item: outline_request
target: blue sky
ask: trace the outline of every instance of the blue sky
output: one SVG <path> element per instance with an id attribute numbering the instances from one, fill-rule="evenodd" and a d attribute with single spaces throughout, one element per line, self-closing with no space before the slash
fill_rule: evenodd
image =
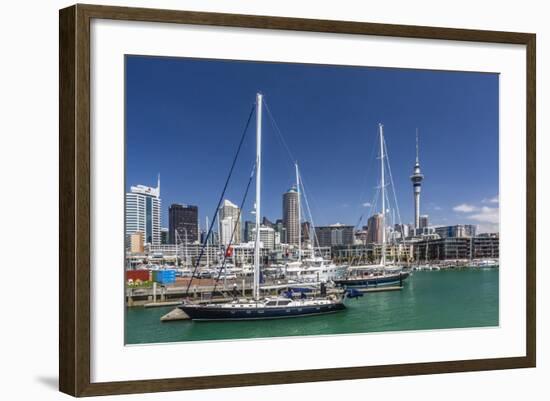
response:
<path id="1" fill-rule="evenodd" d="M 201 224 L 206 216 L 212 217 L 239 139 L 257 92 L 261 90 L 294 158 L 298 159 L 316 226 L 339 222 L 355 225 L 362 214 L 368 215 L 371 208 L 363 206 L 372 201 L 379 178 L 377 145 L 378 123 L 383 123 L 402 222 L 413 222 L 413 198 L 410 178 L 415 160 L 415 130 L 419 129 L 421 169 L 425 176 L 421 197 L 421 213 L 430 215 L 430 224 L 474 223 L 480 225 L 480 231 L 498 230 L 498 74 L 333 66 L 126 56 L 126 185 L 155 185 L 157 173 L 161 175 L 161 195 L 163 203 L 163 224 L 167 227 L 167 209 L 172 202 L 198 205 Z M 264 111 L 262 213 L 273 221 L 282 216 L 282 195 L 294 182 L 294 166 Z M 251 124 L 226 198 L 240 205 L 255 155 L 255 125 Z M 243 213 L 243 219 L 252 219 L 252 190 Z"/>

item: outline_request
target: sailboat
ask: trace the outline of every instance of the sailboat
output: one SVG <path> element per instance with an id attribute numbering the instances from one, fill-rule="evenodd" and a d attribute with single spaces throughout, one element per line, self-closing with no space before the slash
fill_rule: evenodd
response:
<path id="1" fill-rule="evenodd" d="M 302 202 L 301 200 L 302 194 L 301 188 L 302 184 L 301 178 L 297 162 L 295 163 L 296 179 L 297 204 L 298 220 L 298 241 L 297 260 L 288 262 L 284 266 L 285 277 L 289 280 L 301 283 L 315 283 L 315 284 L 332 282 L 336 279 L 344 276 L 347 265 L 335 265 L 332 261 L 324 259 L 321 255 L 316 255 L 315 248 L 315 243 L 317 239 L 312 216 L 305 195 L 305 188 L 303 193 L 310 216 L 311 227 L 309 231 L 313 238 L 312 243 L 308 245 L 309 257 L 303 257 L 302 252 L 301 230 Z"/>
<path id="2" fill-rule="evenodd" d="M 193 271 L 190 267 L 189 255 L 188 250 L 187 232 L 184 227 L 184 248 L 183 267 L 180 267 L 179 259 L 179 250 L 181 242 L 181 238 L 178 229 L 174 230 L 175 238 L 175 260 L 176 274 L 181 277 L 190 277 L 193 275 Z"/>
<path id="3" fill-rule="evenodd" d="M 394 265 L 388 265 L 386 259 L 386 220 L 385 165 L 385 153 L 383 125 L 379 124 L 380 153 L 381 167 L 381 220 L 382 232 L 381 255 L 380 264 L 355 266 L 348 267 L 347 277 L 334 280 L 336 285 L 347 288 L 358 288 L 373 287 L 391 285 L 402 285 L 403 281 L 411 274 L 407 271 L 403 271 L 402 267 Z"/>
<path id="4" fill-rule="evenodd" d="M 254 272 L 252 297 L 248 298 L 235 299 L 229 302 L 200 304 L 187 301 L 177 307 L 189 316 L 191 320 L 200 321 L 256 320 L 297 317 L 324 314 L 337 312 L 345 309 L 344 300 L 346 292 L 341 295 L 324 295 L 312 298 L 303 297 L 297 298 L 279 296 L 269 297 L 261 297 L 260 290 L 260 235 L 256 235 L 254 247 Z M 263 95 L 259 92 L 256 97 L 256 188 L 255 211 L 256 227 L 260 227 L 261 187 L 261 168 L 262 110 Z"/>

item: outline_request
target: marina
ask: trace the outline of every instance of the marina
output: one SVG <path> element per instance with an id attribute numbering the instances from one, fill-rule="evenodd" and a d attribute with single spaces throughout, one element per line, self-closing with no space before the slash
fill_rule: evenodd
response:
<path id="1" fill-rule="evenodd" d="M 127 342 L 136 343 L 306 335 L 492 326 L 498 324 L 498 292 L 499 238 L 497 216 L 498 195 L 479 199 L 480 206 L 448 200 L 445 212 L 432 199 L 422 210 L 420 204 L 425 175 L 420 166 L 419 131 L 416 127 L 416 158 L 409 158 L 406 142 L 411 134 L 411 127 L 399 129 L 390 118 L 387 131 L 382 122 L 354 127 L 355 135 L 369 137 L 374 142 L 369 147 L 371 156 L 360 154 L 353 169 L 344 168 L 325 186 L 324 161 L 332 161 L 332 152 L 321 159 L 317 152 L 319 141 L 314 136 L 308 141 L 296 137 L 294 130 L 300 121 L 289 110 L 274 117 L 270 107 L 279 112 L 288 99 L 277 97 L 273 104 L 258 90 L 248 114 L 244 108 L 231 116 L 244 122 L 242 131 L 227 132 L 227 139 L 238 140 L 236 147 L 223 147 L 224 164 L 218 165 L 207 194 L 196 184 L 191 192 L 185 186 L 186 198 L 201 197 L 212 213 L 204 217 L 204 226 L 199 221 L 198 204 L 170 203 L 166 220 L 161 217 L 162 204 L 159 172 L 156 187 L 132 185 L 126 195 L 126 269 Z M 407 219 L 413 217 L 412 223 L 403 220 L 396 185 L 412 185 L 412 197 L 405 208 Z M 354 213 L 349 207 L 356 190 L 361 191 Z M 435 225 L 421 210 L 437 212 Z M 233 99 L 243 106 L 250 97 L 249 93 Z M 431 190 L 428 199 L 446 197 L 445 193 Z M 314 182 L 314 195 L 304 183 L 302 167 L 308 183 Z M 179 178 L 173 176 L 169 185 L 186 180 L 183 175 Z M 473 312 L 464 307 L 477 298 Z M 392 172 L 393 163 L 398 164 L 397 181 Z M 427 179 L 434 173 L 433 154 Z M 320 193 L 324 208 L 316 208 Z M 351 161 L 341 156 L 342 168 Z M 224 121 L 229 115 L 211 114 Z M 285 121 L 285 135 L 281 131 L 281 121 Z M 474 224 L 487 218 L 489 224 Z"/>
<path id="2" fill-rule="evenodd" d="M 499 326 L 499 269 L 489 268 L 469 269 L 448 269 L 437 271 L 416 271 L 405 283 L 402 290 L 375 292 L 366 293 L 361 297 L 347 301 L 347 309 L 339 313 L 290 319 L 278 319 L 266 321 L 204 322 L 196 322 L 188 320 L 178 320 L 167 322 L 160 322 L 161 318 L 174 310 L 173 306 L 150 308 L 140 306 L 126 307 L 126 344 L 137 344 L 207 340 L 222 340 L 271 337 L 355 333 L 368 333 L 391 331 L 444 329 Z"/>

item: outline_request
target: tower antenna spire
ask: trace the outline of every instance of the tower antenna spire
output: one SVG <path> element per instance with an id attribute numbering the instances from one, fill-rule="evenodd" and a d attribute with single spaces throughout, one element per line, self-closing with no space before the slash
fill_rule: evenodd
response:
<path id="1" fill-rule="evenodd" d="M 416 128 L 416 164 L 419 164 L 419 152 L 418 135 L 418 128 Z"/>

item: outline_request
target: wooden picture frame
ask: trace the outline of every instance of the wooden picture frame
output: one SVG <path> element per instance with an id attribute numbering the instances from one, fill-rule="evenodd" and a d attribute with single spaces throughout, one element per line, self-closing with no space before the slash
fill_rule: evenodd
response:
<path id="1" fill-rule="evenodd" d="M 534 367 L 536 362 L 536 270 L 535 259 L 536 243 L 535 122 L 536 118 L 535 97 L 535 57 L 536 39 L 535 34 L 337 21 L 133 8 L 87 5 L 75 5 L 59 11 L 60 36 L 59 115 L 60 132 L 59 215 L 60 232 L 59 237 L 60 276 L 59 287 L 59 387 L 62 392 L 75 396 L 84 396 L 198 389 L 382 377 Z M 100 19 L 172 23 L 249 28 L 264 28 L 280 30 L 351 34 L 526 45 L 527 111 L 526 128 L 527 136 L 526 251 L 526 356 L 521 357 L 415 363 L 408 364 L 290 371 L 181 378 L 92 383 L 90 379 L 91 346 L 90 323 L 90 77 L 90 20 Z"/>

